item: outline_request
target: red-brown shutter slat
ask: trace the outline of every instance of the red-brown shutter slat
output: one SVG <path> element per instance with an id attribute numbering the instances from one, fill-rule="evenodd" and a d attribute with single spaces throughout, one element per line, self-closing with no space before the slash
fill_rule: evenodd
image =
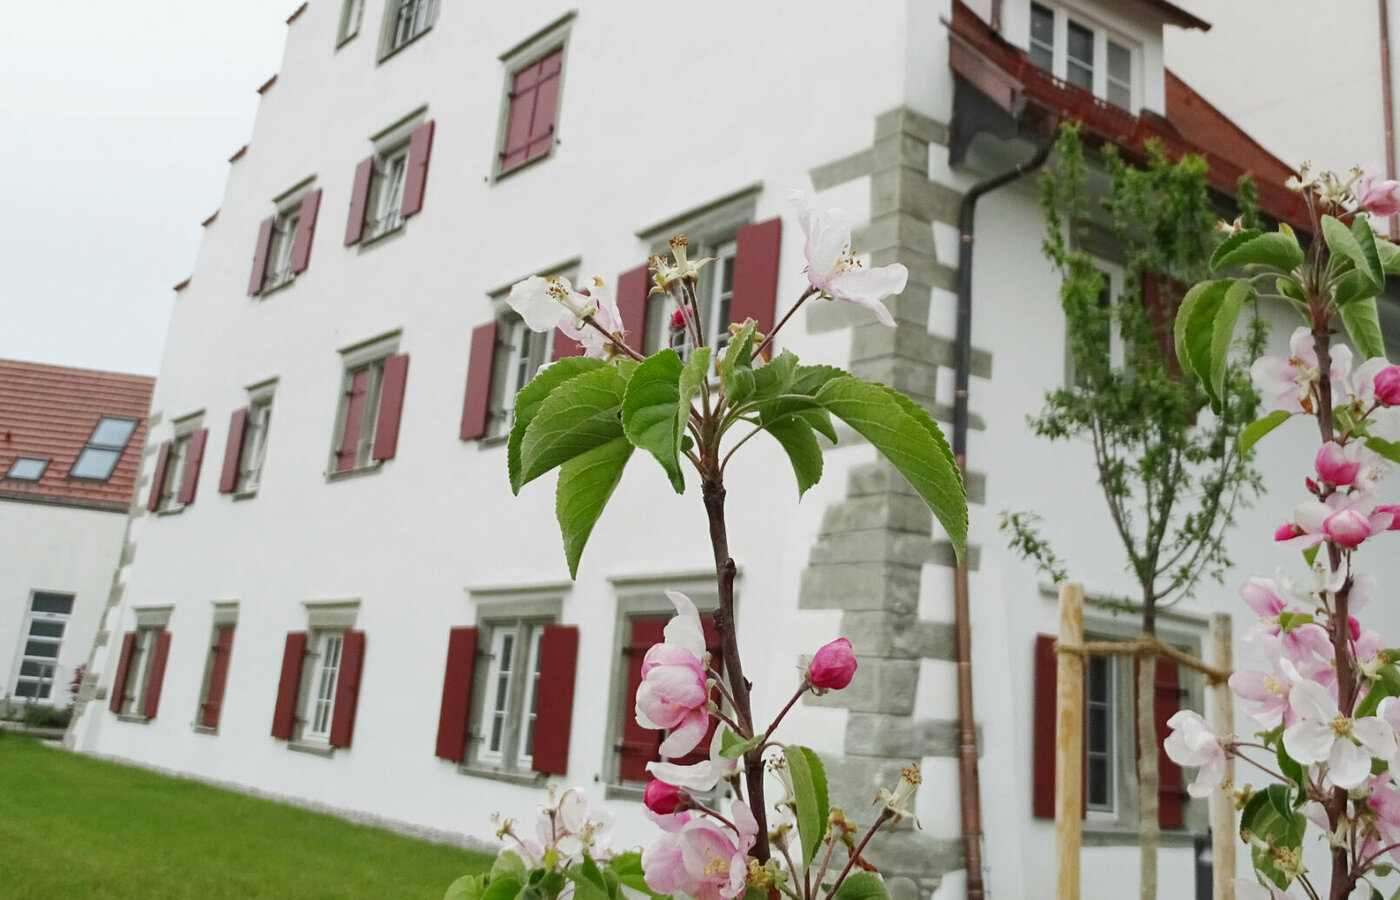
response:
<path id="1" fill-rule="evenodd" d="M 525 152 L 525 159 L 529 160 L 548 153 L 554 141 L 562 62 L 562 50 L 558 50 L 539 63 L 539 77 L 535 91 L 535 97 Z"/>
<path id="2" fill-rule="evenodd" d="M 290 259 L 290 271 L 295 274 L 305 271 L 308 267 L 322 191 L 317 189 L 306 194 L 301 201 L 297 228 L 293 238 Z"/>
<path id="3" fill-rule="evenodd" d="M 629 643 L 624 651 L 627 655 L 628 671 L 624 708 L 624 721 L 621 744 L 618 749 L 620 761 L 619 774 L 623 780 L 648 781 L 651 777 L 646 768 L 646 763 L 661 760 L 659 748 L 664 736 L 661 731 L 644 728 L 637 723 L 635 715 L 636 694 L 642 680 L 641 669 L 644 656 L 651 646 L 664 640 L 665 619 L 633 619 Z"/>
<path id="4" fill-rule="evenodd" d="M 261 293 L 269 255 L 272 236 L 275 225 L 275 217 L 269 217 L 261 223 L 258 233 L 248 293 L 255 296 Z"/>
<path id="5" fill-rule="evenodd" d="M 387 356 L 384 361 L 378 412 L 371 456 L 375 460 L 393 459 L 396 453 L 409 359 L 407 354 Z"/>
<path id="6" fill-rule="evenodd" d="M 136 637 L 135 632 L 128 632 L 123 635 L 120 655 L 111 690 L 111 695 L 109 699 L 109 709 L 114 713 L 120 713 L 123 705 L 125 691 L 128 678 L 128 671 Z"/>
<path id="7" fill-rule="evenodd" d="M 461 441 L 479 439 L 486 434 L 489 418 L 491 384 L 498 324 L 494 320 L 473 329 L 460 434 Z"/>
<path id="8" fill-rule="evenodd" d="M 287 633 L 271 733 L 274 738 L 288 740 L 292 737 L 297 711 L 297 704 L 307 643 L 307 635 L 304 631 Z"/>
<path id="9" fill-rule="evenodd" d="M 1055 751 L 1056 739 L 1057 661 L 1054 647 L 1056 639 L 1053 635 L 1040 634 L 1036 636 L 1033 676 L 1033 817 L 1038 818 L 1055 819 Z"/>
<path id="10" fill-rule="evenodd" d="M 1184 811 L 1187 795 L 1185 791 L 1182 771 L 1160 747 L 1170 731 L 1166 723 L 1181 707 L 1181 690 L 1178 665 L 1174 660 L 1158 657 L 1156 661 L 1154 709 L 1155 738 L 1158 750 L 1159 800 L 1159 826 L 1164 829 L 1178 829 L 1184 826 Z"/>
<path id="11" fill-rule="evenodd" d="M 219 493 L 232 493 L 236 489 L 248 414 L 248 408 L 241 408 L 234 411 L 231 416 L 224 461 L 220 479 Z"/>
<path id="12" fill-rule="evenodd" d="M 177 499 L 181 504 L 188 505 L 194 502 L 200 473 L 201 465 L 208 434 L 208 429 L 199 429 L 192 434 L 187 446 L 187 456 L 182 480 Z"/>
<path id="13" fill-rule="evenodd" d="M 769 334 L 775 321 L 781 240 L 781 217 L 737 229 L 731 309 L 732 322 L 741 323 L 748 318 L 756 319 L 759 333 Z"/>
<path id="14" fill-rule="evenodd" d="M 346 631 L 344 634 L 331 725 L 328 742 L 333 747 L 345 748 L 350 746 L 353 732 L 361 680 L 362 667 L 365 648 L 365 633 L 361 631 Z"/>
<path id="15" fill-rule="evenodd" d="M 343 432 L 337 455 L 337 471 L 345 471 L 355 467 L 358 456 L 358 448 L 363 428 L 363 419 L 370 377 L 367 369 L 353 374 L 347 394 L 346 409 Z"/>
<path id="16" fill-rule="evenodd" d="M 620 316 L 629 344 L 635 349 L 641 350 L 646 336 L 646 318 L 651 282 L 649 266 L 645 263 L 624 273 L 619 277 L 617 290 L 617 303 Z"/>
<path id="17" fill-rule="evenodd" d="M 434 121 L 428 121 L 415 129 L 411 135 L 407 159 L 407 168 L 400 211 L 401 217 L 405 219 L 418 213 L 422 209 L 435 126 Z"/>
<path id="18" fill-rule="evenodd" d="M 214 728 L 218 726 L 225 687 L 235 627 L 231 625 L 218 628 L 216 640 L 212 649 L 213 657 L 208 688 L 201 712 L 201 724 L 206 727 Z"/>
<path id="19" fill-rule="evenodd" d="M 468 732 L 469 713 L 478 641 L 478 630 L 473 627 L 451 629 L 450 633 L 435 756 L 456 762 L 462 760 L 465 755 Z"/>
<path id="20" fill-rule="evenodd" d="M 153 472 L 151 488 L 146 509 L 154 512 L 159 508 L 161 492 L 166 475 L 172 445 L 172 441 L 165 441 L 160 445 L 155 468 Z"/>
<path id="21" fill-rule="evenodd" d="M 549 625 L 544 627 L 539 650 L 539 678 L 536 699 L 536 727 L 533 734 L 532 767 L 534 771 L 547 774 L 562 775 L 567 774 L 579 639 L 577 626 Z"/>
<path id="22" fill-rule="evenodd" d="M 358 164 L 355 172 L 349 214 L 346 227 L 345 245 L 350 246 L 358 243 L 363 235 L 369 192 L 374 169 L 374 158 L 369 157 Z"/>
<path id="23" fill-rule="evenodd" d="M 148 719 L 154 718 L 157 714 L 170 645 L 171 634 L 163 629 L 157 636 L 148 676 L 142 713 Z"/>
<path id="24" fill-rule="evenodd" d="M 518 73 L 513 80 L 510 107 L 504 145 L 501 156 L 501 169 L 505 171 L 526 161 L 537 92 L 540 64 L 535 64 Z"/>

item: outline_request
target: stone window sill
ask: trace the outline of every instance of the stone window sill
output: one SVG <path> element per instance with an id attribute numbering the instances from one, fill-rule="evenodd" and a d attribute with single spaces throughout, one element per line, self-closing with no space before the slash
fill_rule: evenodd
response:
<path id="1" fill-rule="evenodd" d="M 296 752 L 309 754 L 328 758 L 334 756 L 335 748 L 326 744 L 322 744 L 299 741 L 292 741 L 287 744 L 289 750 Z"/>
<path id="2" fill-rule="evenodd" d="M 383 460 L 378 460 L 365 465 L 342 471 L 327 472 L 325 477 L 328 483 L 343 481 L 377 473 L 383 466 Z"/>
<path id="3" fill-rule="evenodd" d="M 543 785 L 547 777 L 542 773 L 531 771 L 507 770 L 488 768 L 477 765 L 462 763 L 457 766 L 459 773 L 470 776 L 489 779 L 526 787 L 538 787 Z"/>
<path id="4" fill-rule="evenodd" d="M 120 721 L 137 724 L 147 724 L 150 720 L 145 716 L 137 714 L 125 713 L 118 713 L 116 718 Z"/>

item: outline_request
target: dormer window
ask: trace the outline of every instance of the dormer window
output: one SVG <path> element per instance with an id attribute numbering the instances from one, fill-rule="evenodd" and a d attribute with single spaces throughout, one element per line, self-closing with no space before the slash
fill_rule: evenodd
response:
<path id="1" fill-rule="evenodd" d="M 102 482 L 109 478 L 132 436 L 137 424 L 136 420 L 127 418 L 102 416 L 69 473 L 70 478 Z"/>
<path id="2" fill-rule="evenodd" d="M 1071 84 L 1084 89 L 1128 111 L 1135 111 L 1139 105 L 1134 96 L 1134 50 L 1131 44 L 1086 20 L 1055 7 L 1032 2 L 1031 8 L 1028 56 L 1032 63 Z"/>

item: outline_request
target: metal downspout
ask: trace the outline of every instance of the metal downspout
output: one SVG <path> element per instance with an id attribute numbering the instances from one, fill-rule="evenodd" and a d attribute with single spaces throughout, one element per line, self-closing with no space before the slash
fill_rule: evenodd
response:
<path id="1" fill-rule="evenodd" d="M 962 827 L 967 900 L 985 900 L 982 872 L 982 834 L 977 736 L 973 702 L 970 592 L 966 558 L 954 570 L 955 620 L 957 651 L 958 714 L 960 737 L 959 765 Z M 967 474 L 968 399 L 972 353 L 971 335 L 973 234 L 976 203 L 982 195 L 1020 178 L 1042 165 L 1048 157 L 1052 145 L 1046 143 L 1030 158 L 1012 169 L 974 184 L 962 197 L 959 213 L 959 250 L 952 449 L 965 482 Z"/>
<path id="2" fill-rule="evenodd" d="M 1384 135 L 1386 158 L 1386 177 L 1390 180 L 1396 180 L 1396 159 L 1391 55 L 1388 19 L 1388 0 L 1378 0 L 1381 61 Z M 1389 219 L 1389 236 L 1391 240 L 1400 240 L 1400 216 L 1392 215 Z"/>

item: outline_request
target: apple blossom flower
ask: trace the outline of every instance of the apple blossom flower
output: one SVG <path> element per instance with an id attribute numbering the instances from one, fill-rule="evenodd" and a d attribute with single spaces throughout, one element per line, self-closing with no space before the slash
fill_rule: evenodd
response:
<path id="1" fill-rule="evenodd" d="M 691 795 L 684 789 L 655 778 L 645 788 L 643 798 L 644 805 L 654 813 L 665 815 L 671 814 L 690 808 L 692 801 Z"/>
<path id="2" fill-rule="evenodd" d="M 1223 784 L 1226 773 L 1226 759 L 1224 747 L 1219 736 L 1199 714 L 1189 710 L 1179 710 L 1168 720 L 1167 725 L 1171 732 L 1164 741 L 1163 746 L 1169 758 L 1178 765 L 1198 768 L 1197 776 L 1188 787 L 1188 793 L 1195 798 L 1205 797 Z"/>
<path id="3" fill-rule="evenodd" d="M 1271 730 L 1282 724 L 1290 725 L 1297 719 L 1288 703 L 1288 697 L 1294 686 L 1303 680 L 1303 676 L 1291 661 L 1280 656 L 1274 660 L 1272 674 L 1257 670 L 1238 670 L 1231 675 L 1228 682 L 1230 689 L 1242 699 L 1257 704 L 1248 714 L 1262 727 Z"/>
<path id="4" fill-rule="evenodd" d="M 1281 626 L 1281 616 L 1288 614 L 1301 614 L 1300 610 L 1288 606 L 1283 595 L 1288 589 L 1273 580 L 1256 576 L 1249 579 L 1240 589 L 1240 595 L 1247 605 L 1259 615 L 1259 624 L 1254 627 L 1254 634 L 1277 636 L 1281 644 L 1281 652 L 1295 662 L 1312 654 L 1329 654 L 1332 649 L 1326 631 L 1322 626 L 1308 622 L 1293 624 L 1286 630 Z"/>
<path id="5" fill-rule="evenodd" d="M 1298 327 L 1290 337 L 1290 357 L 1286 359 L 1272 356 L 1262 356 L 1252 364 L 1250 371 L 1255 384 L 1271 409 L 1295 413 L 1315 413 L 1311 390 L 1320 377 L 1314 340 L 1308 327 Z M 1352 352 L 1344 343 L 1331 347 L 1332 362 L 1330 372 L 1335 396 L 1345 396 L 1350 393 L 1349 377 L 1352 363 Z"/>
<path id="6" fill-rule="evenodd" d="M 654 778 L 687 790 L 700 792 L 712 790 L 720 781 L 738 773 L 741 768 L 741 759 L 728 759 L 722 755 L 724 729 L 717 728 L 711 740 L 708 759 L 691 765 L 682 765 L 666 762 L 648 762 L 647 768 Z"/>
<path id="7" fill-rule="evenodd" d="M 1372 380 L 1375 399 L 1387 406 L 1393 406 L 1400 405 L 1400 366 L 1389 364 L 1377 372 Z"/>
<path id="8" fill-rule="evenodd" d="M 805 679 L 818 696 L 829 690 L 841 690 L 849 685 L 857 668 L 857 662 L 849 639 L 842 637 L 821 647 L 814 655 L 806 667 Z"/>
<path id="9" fill-rule="evenodd" d="M 1329 779 L 1334 786 L 1350 789 L 1360 786 L 1370 776 L 1372 758 L 1390 760 L 1395 754 L 1397 746 L 1395 730 L 1388 722 L 1377 716 L 1354 718 L 1343 714 L 1326 689 L 1314 682 L 1304 681 L 1293 686 L 1288 701 L 1298 720 L 1284 730 L 1283 745 L 1292 758 L 1302 764 L 1327 763 Z"/>
<path id="10" fill-rule="evenodd" d="M 1375 509 L 1366 510 L 1373 498 L 1368 490 L 1349 495 L 1332 493 L 1325 501 L 1310 501 L 1295 507 L 1291 533 L 1281 527 L 1276 532 L 1275 539 L 1287 546 L 1301 549 L 1319 545 L 1325 541 L 1331 541 L 1342 548 L 1353 549 L 1370 537 L 1391 527 L 1394 521 L 1393 514 Z"/>
<path id="11" fill-rule="evenodd" d="M 649 261 L 658 289 L 665 291 L 672 282 L 680 280 L 698 281 L 699 269 L 705 264 L 714 261 L 714 257 L 692 261 L 687 258 L 687 238 L 683 235 L 677 235 L 669 239 L 673 259 L 669 261 L 663 257 L 653 255 Z"/>
<path id="12" fill-rule="evenodd" d="M 1355 451 L 1350 448 L 1344 448 L 1335 441 L 1328 441 L 1320 449 L 1315 458 L 1315 467 L 1319 477 L 1324 481 L 1338 487 L 1351 485 L 1361 469 L 1361 461 L 1355 458 Z"/>
<path id="13" fill-rule="evenodd" d="M 575 328 L 582 327 L 583 318 L 596 312 L 597 304 L 588 297 L 574 290 L 567 278 L 533 276 L 513 285 L 506 301 L 524 321 L 526 327 L 535 332 L 545 333 L 571 322 Z"/>
<path id="14" fill-rule="evenodd" d="M 712 818 L 688 812 L 652 817 L 663 830 L 658 840 L 642 852 L 641 864 L 648 887 L 660 894 L 684 894 L 696 900 L 733 900 L 744 893 L 748 871 L 748 854 L 758 835 L 758 825 L 744 801 L 736 801 L 731 805 L 730 818 L 735 827 L 731 829 Z"/>
<path id="15" fill-rule="evenodd" d="M 1370 172 L 1361 176 L 1354 186 L 1354 191 L 1358 205 L 1366 212 L 1372 215 L 1385 218 L 1400 214 L 1400 182 L 1392 180 L 1378 180 Z"/>
<path id="16" fill-rule="evenodd" d="M 789 200 L 798 211 L 798 222 L 806 239 L 804 253 L 808 262 L 806 273 L 812 287 L 827 297 L 856 303 L 873 311 L 881 323 L 893 327 L 896 321 L 882 302 L 883 298 L 901 293 L 905 287 L 908 273 L 906 267 L 897 263 L 882 267 L 864 268 L 852 253 L 850 227 L 844 210 L 832 209 L 822 213 L 813 212 L 806 193 L 795 190 L 789 193 Z"/>
<path id="17" fill-rule="evenodd" d="M 710 694 L 704 666 L 705 643 L 697 609 L 691 600 L 680 592 L 666 591 L 678 613 L 665 625 L 663 642 L 652 646 L 644 658 L 641 670 L 642 682 L 637 689 L 635 709 L 636 721 L 644 728 L 670 731 L 659 749 L 662 756 L 675 757 L 689 753 L 702 739 L 709 726 Z"/>
<path id="18" fill-rule="evenodd" d="M 608 361 L 622 352 L 615 341 L 607 335 L 616 335 L 623 330 L 623 323 L 615 301 L 601 278 L 594 277 L 590 286 L 588 297 L 594 303 L 593 320 L 599 328 L 566 316 L 557 326 L 562 334 L 582 345 L 586 357 Z"/>
<path id="19" fill-rule="evenodd" d="M 882 787 L 877 794 L 875 803 L 883 803 L 887 811 L 892 814 L 892 824 L 897 824 L 904 818 L 910 818 L 917 828 L 921 828 L 921 824 L 910 808 L 914 792 L 923 781 L 918 764 L 911 764 L 902 768 L 900 781 L 892 792 Z"/>

